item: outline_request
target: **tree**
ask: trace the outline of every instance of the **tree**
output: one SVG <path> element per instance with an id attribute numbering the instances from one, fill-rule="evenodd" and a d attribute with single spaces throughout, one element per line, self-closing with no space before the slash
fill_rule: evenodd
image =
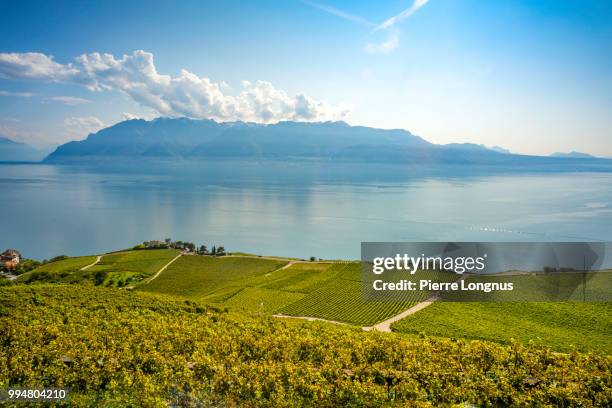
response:
<path id="1" fill-rule="evenodd" d="M 94 276 L 94 284 L 97 286 L 102 284 L 106 278 L 108 274 L 108 272 L 103 270 L 100 270 L 96 272 Z"/>
<path id="2" fill-rule="evenodd" d="M 225 248 L 223 246 L 219 246 L 217 249 L 217 256 L 221 256 L 225 255 Z"/>
<path id="3" fill-rule="evenodd" d="M 216 256 L 216 253 L 217 251 L 215 246 L 213 246 L 211 250 L 211 255 Z"/>
<path id="4" fill-rule="evenodd" d="M 316 259 L 316 257 L 312 256 L 310 258 L 311 263 L 312 261 L 313 263 Z"/>
<path id="5" fill-rule="evenodd" d="M 206 245 L 201 245 L 199 249 L 199 254 L 204 255 L 206 255 L 208 252 L 208 247 L 207 249 Z"/>

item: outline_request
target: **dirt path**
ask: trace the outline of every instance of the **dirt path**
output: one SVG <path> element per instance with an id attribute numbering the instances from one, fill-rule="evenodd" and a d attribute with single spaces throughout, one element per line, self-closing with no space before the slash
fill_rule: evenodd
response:
<path id="1" fill-rule="evenodd" d="M 374 330 L 384 332 L 391 332 L 391 324 L 392 324 L 429 306 L 434 302 L 440 298 L 437 296 L 433 296 L 428 299 L 415 305 L 399 314 L 392 317 L 386 320 L 372 326 L 362 328 L 367 331 Z"/>
<path id="2" fill-rule="evenodd" d="M 392 332 L 391 327 L 392 324 L 408 316 L 418 312 L 429 306 L 440 298 L 438 295 L 434 295 L 422 302 L 421 302 L 398 314 L 386 320 L 372 326 L 362 328 L 367 331 L 371 330 L 375 330 L 383 332 Z M 463 275 L 454 282 L 458 283 L 465 279 L 468 275 Z"/>
<path id="3" fill-rule="evenodd" d="M 181 251 L 176 257 L 171 260 L 166 264 L 150 278 L 146 281 L 143 283 L 147 284 L 154 280 L 155 279 L 167 268 L 174 262 L 184 254 Z"/>
<path id="4" fill-rule="evenodd" d="M 93 263 L 83 267 L 79 270 L 84 271 L 90 268 L 98 263 L 99 263 L 102 258 L 101 254 L 100 256 L 99 254 L 96 259 Z"/>
<path id="5" fill-rule="evenodd" d="M 299 316 L 292 316 L 280 314 L 274 314 L 273 317 L 280 318 L 296 319 L 300 319 L 310 321 L 320 321 L 328 323 L 336 324 L 341 325 L 349 325 L 348 323 L 336 321 L 313 317 Z"/>

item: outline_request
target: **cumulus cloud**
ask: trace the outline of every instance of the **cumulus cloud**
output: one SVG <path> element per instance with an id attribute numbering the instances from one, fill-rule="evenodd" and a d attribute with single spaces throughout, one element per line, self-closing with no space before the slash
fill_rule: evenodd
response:
<path id="1" fill-rule="evenodd" d="M 205 77 L 201 77 L 184 69 L 176 77 L 158 73 L 152 53 L 139 50 L 118 58 L 110 54 L 92 53 L 80 55 L 72 63 L 62 64 L 55 62 L 52 57 L 37 53 L 11 54 L 0 54 L 0 76 L 8 78 L 26 78 L 50 81 L 61 81 L 81 84 L 90 90 L 99 92 L 117 90 L 125 93 L 142 106 L 152 109 L 163 116 L 185 116 L 195 118 L 211 118 L 221 121 L 231 121 L 236 120 L 271 123 L 283 120 L 313 121 L 341 119 L 349 113 L 345 106 L 335 106 L 323 101 L 317 101 L 303 94 L 292 96 L 276 88 L 268 81 L 244 82 L 236 95 L 227 94 L 227 87 L 223 82 L 216 83 Z"/>
<path id="2" fill-rule="evenodd" d="M 53 57 L 40 53 L 31 53 L 0 53 L 0 77 L 11 79 L 21 78 L 38 79 L 54 81 L 59 81 L 73 78 L 80 72 L 70 64 L 65 65 L 54 62 Z"/>
<path id="3" fill-rule="evenodd" d="M 134 114 L 130 112 L 122 112 L 121 116 L 123 121 L 128 120 L 139 119 L 150 120 L 154 119 L 157 115 L 156 116 L 155 112 L 151 112 L 144 114 Z"/>
<path id="4" fill-rule="evenodd" d="M 72 138 L 85 138 L 88 134 L 96 132 L 102 128 L 106 127 L 106 124 L 98 118 L 93 116 L 87 117 L 69 117 L 64 120 L 64 124 L 69 134 Z"/>

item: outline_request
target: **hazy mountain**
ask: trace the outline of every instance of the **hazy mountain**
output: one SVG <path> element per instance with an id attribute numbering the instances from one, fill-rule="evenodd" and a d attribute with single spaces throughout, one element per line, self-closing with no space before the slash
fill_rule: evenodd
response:
<path id="1" fill-rule="evenodd" d="M 151 121 L 137 120 L 125 121 L 90 135 L 86 140 L 70 142 L 59 147 L 46 160 L 55 162 L 94 156 L 101 157 L 181 157 L 185 158 L 218 157 L 289 158 L 331 158 L 355 147 L 374 149 L 406 149 L 425 148 L 433 146 L 423 139 L 404 130 L 385 130 L 349 125 L 343 122 L 308 123 L 302 122 L 282 122 L 272 125 L 265 125 L 239 122 L 219 123 L 209 120 L 200 120 L 159 118 Z"/>
<path id="2" fill-rule="evenodd" d="M 568 153 L 558 152 L 552 153 L 550 156 L 552 157 L 567 158 L 591 159 L 596 158 L 595 156 L 585 153 L 574 151 Z"/>
<path id="3" fill-rule="evenodd" d="M 290 159 L 389 163 L 472 164 L 535 165 L 562 163 L 566 159 L 558 158 L 515 155 L 471 143 L 440 145 L 433 144 L 404 130 L 387 130 L 358 126 L 351 126 L 343 122 L 306 123 L 302 122 L 282 122 L 271 125 L 238 122 L 220 123 L 210 120 L 202 120 L 159 118 L 151 121 L 139 120 L 124 121 L 88 136 L 86 140 L 69 142 L 59 147 L 45 159 L 46 162 L 57 163 L 94 162 L 115 159 L 155 158 L 206 159 Z"/>
<path id="4" fill-rule="evenodd" d="M 498 146 L 491 146 L 490 149 L 497 152 L 505 154 L 512 154 L 511 151 L 505 148 Z"/>
<path id="5" fill-rule="evenodd" d="M 0 161 L 10 161 L 14 162 L 25 161 L 40 161 L 45 155 L 45 153 L 26 144 L 13 141 L 13 140 L 0 136 Z"/>

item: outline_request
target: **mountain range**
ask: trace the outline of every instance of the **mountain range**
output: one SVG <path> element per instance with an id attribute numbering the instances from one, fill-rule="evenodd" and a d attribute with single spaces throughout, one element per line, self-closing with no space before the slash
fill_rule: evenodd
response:
<path id="1" fill-rule="evenodd" d="M 0 136 L 0 161 L 11 162 L 18 162 L 39 161 L 45 157 L 45 153 L 26 144 L 17 142 L 5 137 Z"/>
<path id="2" fill-rule="evenodd" d="M 85 140 L 69 142 L 60 146 L 43 161 L 50 163 L 74 163 L 116 159 L 151 158 L 196 159 L 271 159 L 312 160 L 394 163 L 505 164 L 558 163 L 566 158 L 517 155 L 499 147 L 490 148 L 471 143 L 439 145 L 431 143 L 405 130 L 398 129 L 386 130 L 360 126 L 351 126 L 344 122 L 281 122 L 269 125 L 240 122 L 219 123 L 212 120 L 195 120 L 184 118 L 160 118 L 149 121 L 139 119 L 124 121 L 89 135 Z"/>

